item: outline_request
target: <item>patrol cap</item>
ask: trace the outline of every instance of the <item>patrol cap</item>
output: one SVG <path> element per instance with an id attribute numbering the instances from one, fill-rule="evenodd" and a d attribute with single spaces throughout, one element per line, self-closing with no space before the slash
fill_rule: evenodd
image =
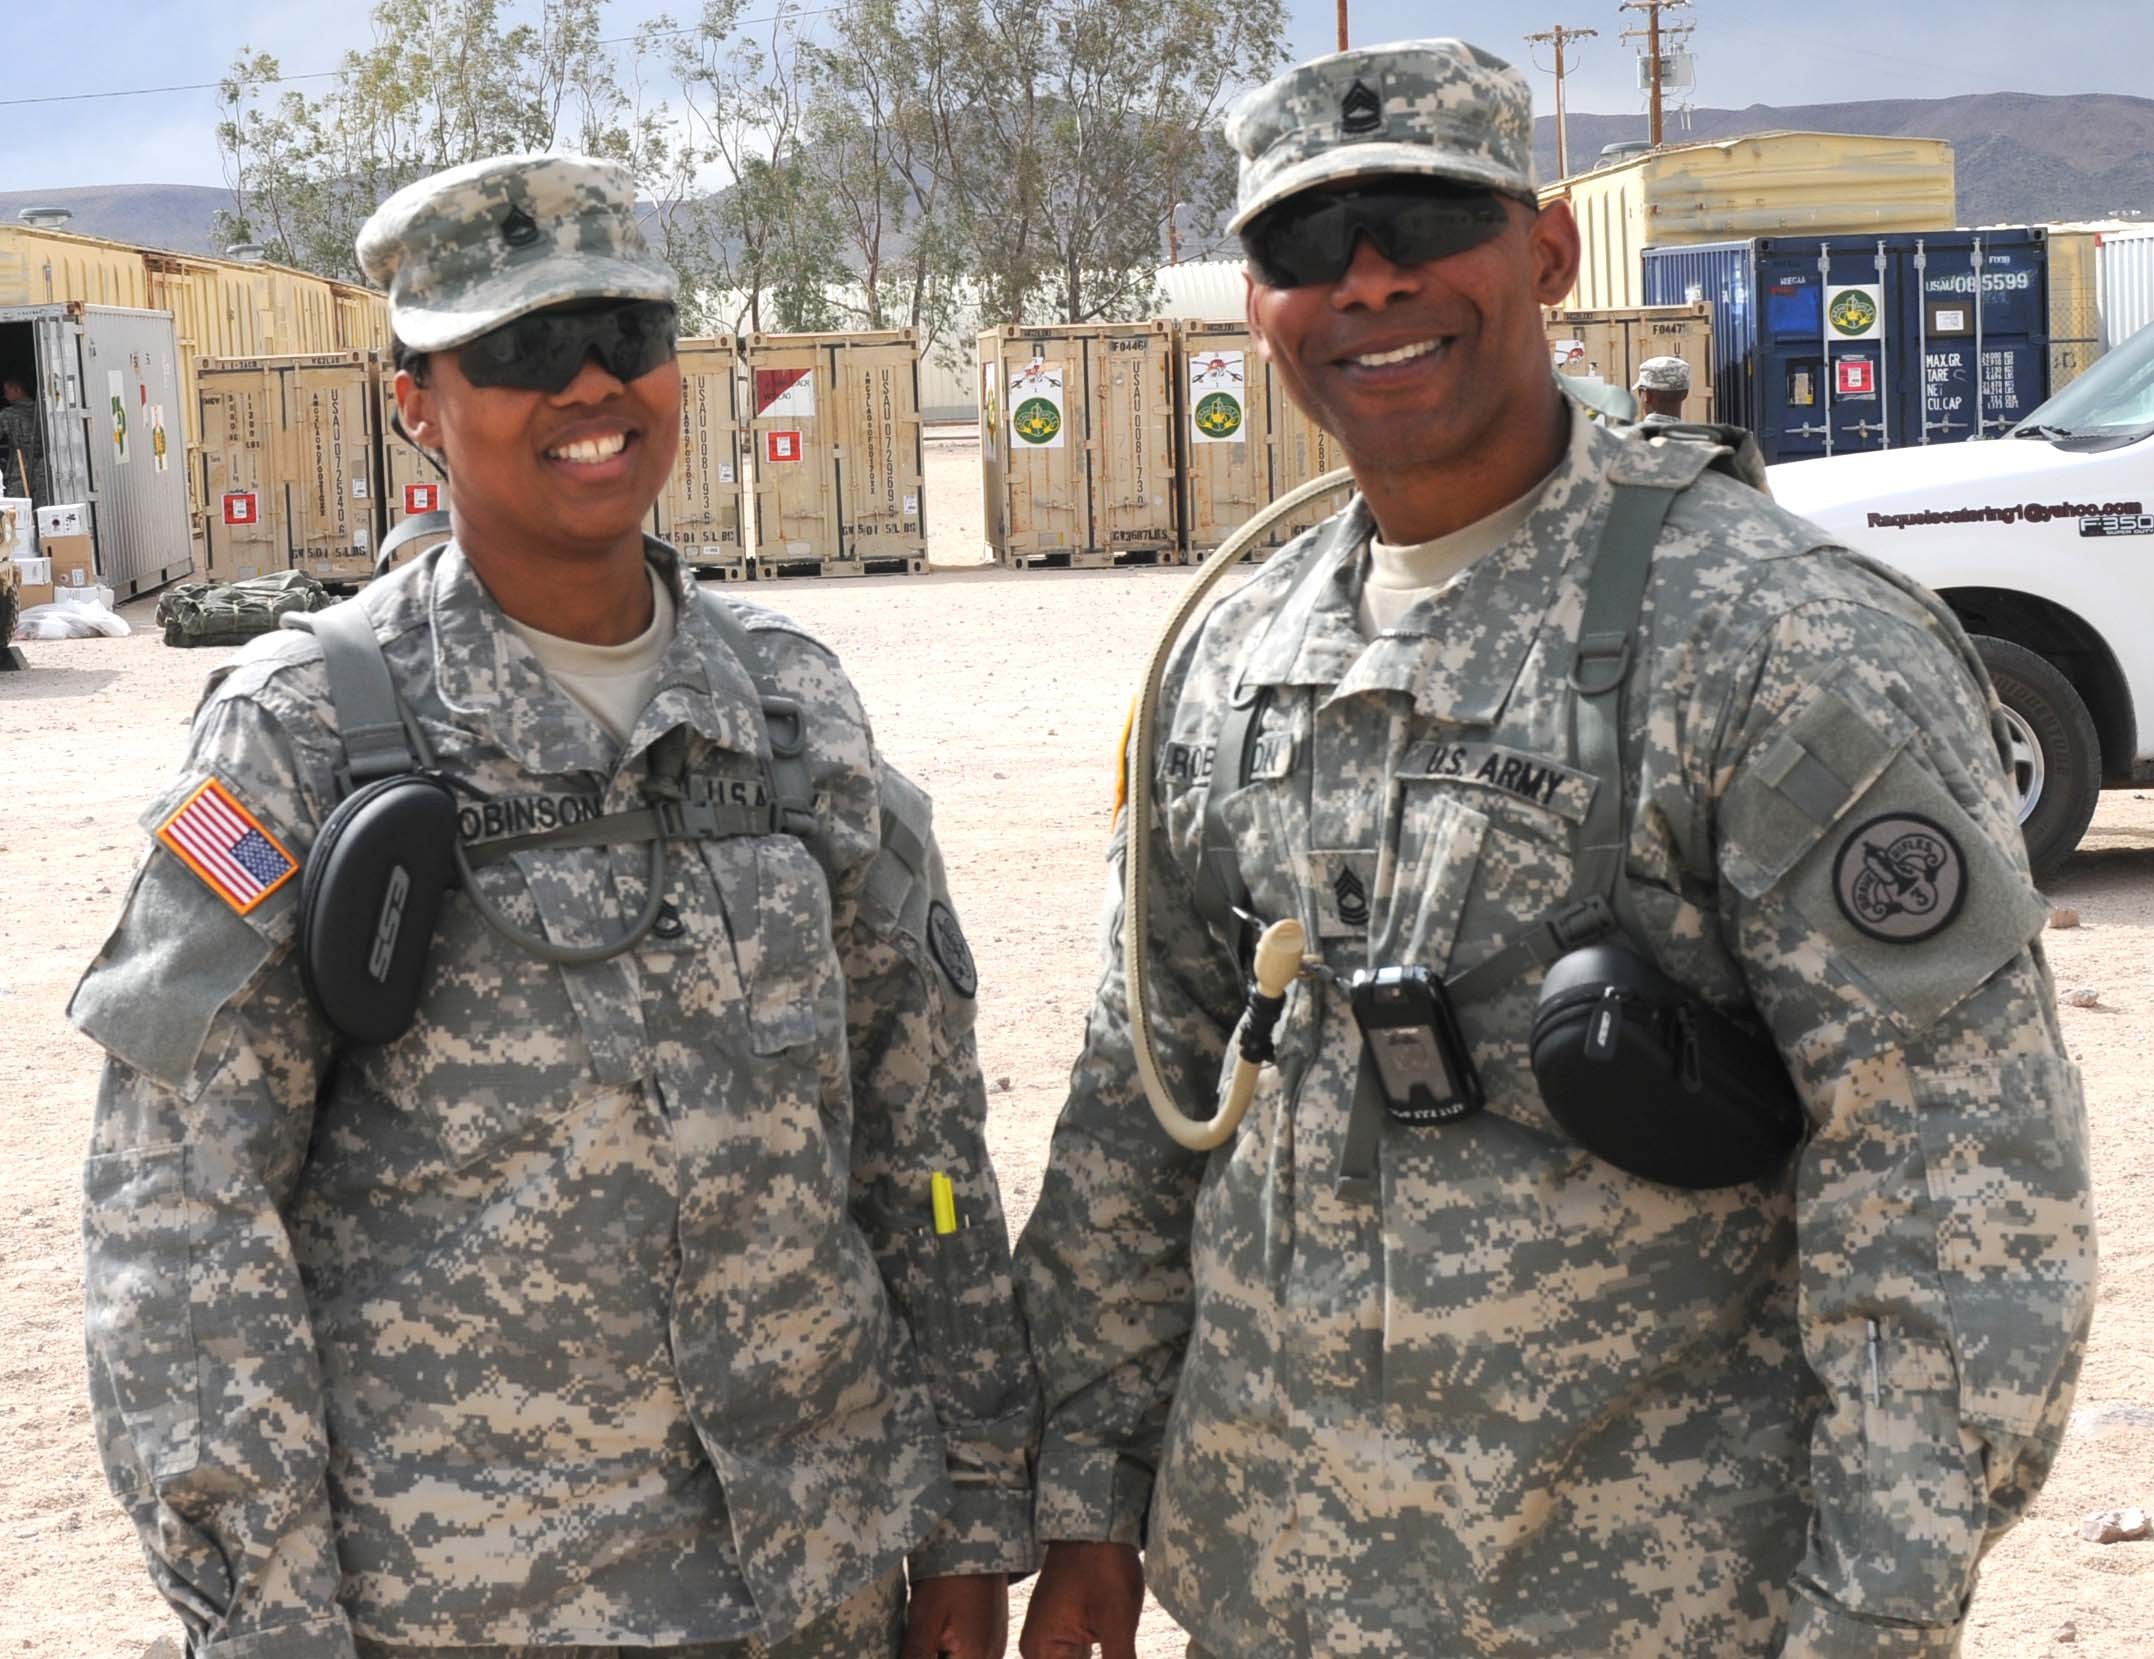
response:
<path id="1" fill-rule="evenodd" d="M 418 353 L 448 350 L 534 310 L 578 300 L 676 300 L 679 285 L 673 270 L 652 254 L 635 222 L 632 176 L 618 164 L 573 155 L 513 154 L 479 160 L 420 179 L 393 194 L 370 217 L 355 240 L 358 259 L 367 276 L 388 291 L 391 332 Z"/>
<path id="2" fill-rule="evenodd" d="M 1691 372 L 1689 364 L 1683 358 L 1672 356 L 1655 356 L 1640 363 L 1633 390 L 1659 390 L 1685 392 L 1691 388 Z"/>
<path id="3" fill-rule="evenodd" d="M 1350 50 L 1299 65 L 1239 99 L 1226 118 L 1226 136 L 1240 157 L 1237 207 L 1229 228 L 1237 232 L 1273 204 L 1312 187 L 1370 175 L 1409 174 L 1448 179 L 1531 199 L 1534 192 L 1532 154 L 1532 93 L 1527 78 L 1505 61 L 1458 39 L 1429 39 Z"/>

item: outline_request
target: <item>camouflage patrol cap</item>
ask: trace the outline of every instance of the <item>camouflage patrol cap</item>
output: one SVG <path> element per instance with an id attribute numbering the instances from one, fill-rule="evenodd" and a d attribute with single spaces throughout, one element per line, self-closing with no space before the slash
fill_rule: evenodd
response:
<path id="1" fill-rule="evenodd" d="M 1314 186 L 1369 175 L 1410 174 L 1444 178 L 1530 198 L 1533 194 L 1531 89 L 1523 74 L 1499 58 L 1457 39 L 1430 39 L 1351 50 L 1304 63 L 1242 97 L 1228 114 L 1225 133 L 1240 157 L 1238 205 L 1229 230 L 1238 231 L 1273 204 Z"/>
<path id="2" fill-rule="evenodd" d="M 1691 383 L 1691 368 L 1683 358 L 1672 356 L 1655 356 L 1640 363 L 1633 390 L 1689 391 Z"/>
<path id="3" fill-rule="evenodd" d="M 675 300 L 679 286 L 673 271 L 650 252 L 635 222 L 633 184 L 627 169 L 610 162 L 570 155 L 512 154 L 480 160 L 423 178 L 396 192 L 375 211 L 356 237 L 357 256 L 368 277 L 388 290 L 391 331 L 412 351 L 449 350 L 531 311 L 567 302 L 598 299 Z"/>

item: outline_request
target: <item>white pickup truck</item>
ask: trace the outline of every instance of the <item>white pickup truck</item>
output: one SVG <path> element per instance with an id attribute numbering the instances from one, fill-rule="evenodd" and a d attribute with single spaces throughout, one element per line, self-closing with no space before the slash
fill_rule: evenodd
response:
<path id="1" fill-rule="evenodd" d="M 1988 666 L 2011 725 L 2022 826 L 2037 875 L 2048 875 L 2071 854 L 2087 827 L 2100 789 L 2154 781 L 2154 327 L 2131 337 L 2000 439 L 1862 453 L 1786 464 L 1769 469 L 1772 492 L 1783 504 L 1934 589 L 1958 615 Z"/>

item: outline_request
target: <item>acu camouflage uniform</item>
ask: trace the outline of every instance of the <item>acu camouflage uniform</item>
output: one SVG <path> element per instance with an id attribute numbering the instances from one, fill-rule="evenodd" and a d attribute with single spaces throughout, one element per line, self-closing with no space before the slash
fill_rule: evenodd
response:
<path id="1" fill-rule="evenodd" d="M 89 1375 L 106 1470 L 200 1659 L 335 1659 L 392 1647 L 541 1649 L 682 1646 L 732 1659 L 846 1659 L 895 1648 L 902 1567 L 918 1578 L 1031 1567 L 1027 1450 L 1036 1394 L 1015 1315 L 972 1031 L 976 978 L 948 899 L 925 796 L 885 762 L 835 657 L 779 615 L 738 607 L 774 691 L 798 703 L 816 806 L 810 834 L 769 833 L 770 749 L 756 683 L 671 549 L 647 544 L 679 616 L 656 688 L 622 747 L 548 678 L 454 543 L 370 586 L 358 601 L 459 802 L 466 843 L 486 843 L 675 800 L 742 832 L 670 846 L 658 925 L 626 955 L 564 969 L 513 948 L 452 893 L 434 940 L 416 1022 L 393 1043 L 341 1048 L 305 996 L 293 946 L 299 882 L 288 876 L 242 910 L 153 841 L 118 925 L 74 997 L 72 1018 L 109 1051 L 86 1180 Z M 576 157 L 478 163 L 391 199 L 361 241 L 377 280 L 426 241 L 436 285 L 391 282 L 392 320 L 438 350 L 537 306 L 593 296 L 671 297 L 672 276 L 638 259 L 626 174 Z M 342 750 L 318 645 L 292 632 L 257 640 L 211 681 L 181 780 L 144 818 L 154 831 L 213 779 L 301 864 L 336 798 Z M 648 897 L 646 845 L 473 848 L 477 882 L 517 927 L 567 947 L 617 940 Z M 930 1176 L 948 1173 L 967 1227 L 933 1233 Z"/>
<path id="2" fill-rule="evenodd" d="M 1375 1193 L 1333 1190 L 1361 1046 L 1343 995 L 1305 977 L 1289 992 L 1278 1052 L 1235 1139 L 1208 1157 L 1179 1152 L 1156 1127 L 1137 1083 L 1127 1030 L 1117 825 L 1105 975 L 1018 1270 L 1049 1409 L 1039 1472 L 1039 1537 L 1144 1542 L 1158 1599 L 1221 1655 L 1943 1655 L 1953 1651 L 1979 1557 L 2033 1497 L 2061 1435 L 2089 1315 L 2094 1260 L 2083 1111 L 2035 935 L 2041 926 L 1985 697 L 1944 609 L 1705 465 L 1705 445 L 1621 435 L 1579 419 L 1570 453 L 1519 532 L 1372 642 L 1355 618 L 1374 523 L 1359 498 L 1216 608 L 1171 666 L 1162 705 L 1150 953 L 1162 1071 L 1182 1100 L 1215 1099 L 1243 990 L 1233 957 L 1192 908 L 1202 817 L 1217 789 L 1259 915 L 1301 917 L 1331 968 L 1414 962 L 1455 973 L 1510 941 L 1570 892 L 1574 830 L 1597 783 L 1570 763 L 1568 666 L 1583 601 L 1582 566 L 1620 480 L 1682 488 L 1656 548 L 1641 652 L 1625 681 L 1629 884 L 1656 959 L 1697 995 L 1764 1015 L 1811 1115 L 1809 1141 L 1780 1179 L 1694 1193 L 1632 1179 L 1569 1143 L 1541 1104 L 1526 1055 L 1539 975 L 1460 1010 L 1488 1110 L 1434 1131 L 1385 1124 Z M 1879 816 L 1912 812 L 1948 827 L 1965 860 L 1959 914 L 1919 945 L 1867 937 L 1834 901 L 1834 861 Z M 1269 689 L 1246 787 L 1209 769 L 1224 710 Z M 1338 896 L 1343 870 L 1365 883 L 1366 916 Z"/>
<path id="3" fill-rule="evenodd" d="M 1038 1536 L 1146 1545 L 1151 1587 L 1200 1642 L 1227 1656 L 1920 1656 L 1952 1653 L 1980 1557 L 2033 1498 L 2061 1437 L 2091 1309 L 2094 1251 L 2083 1108 L 2036 938 L 2045 913 L 2028 875 L 1987 682 L 1942 606 L 1716 470 L 1706 445 L 1574 419 L 1570 449 L 1518 530 L 1372 641 L 1356 618 L 1375 525 L 1361 500 L 1284 551 L 1181 643 L 1163 686 L 1155 822 L 1115 827 L 1104 974 L 1017 1272 L 1046 1396 Z M 1459 1008 L 1488 1108 L 1443 1128 L 1384 1123 L 1373 1184 L 1336 1187 L 1362 1046 L 1343 993 L 1312 976 L 1291 986 L 1271 1067 L 1233 1140 L 1207 1156 L 1180 1151 L 1157 1127 L 1138 1082 L 1128 1026 L 1120 872 L 1129 833 L 1151 836 L 1150 1018 L 1167 1087 L 1190 1106 L 1217 1099 L 1244 990 L 1239 963 L 1194 908 L 1202 825 L 1215 791 L 1258 915 L 1299 918 L 1330 969 L 1418 963 L 1451 975 L 1508 946 L 1571 894 L 1575 835 L 1598 788 L 1572 756 L 1570 670 L 1587 570 L 1619 481 L 1673 489 L 1623 690 L 1626 870 L 1642 944 L 1695 995 L 1766 1021 L 1810 1116 L 1807 1143 L 1773 1181 L 1695 1193 L 1631 1178 L 1569 1142 L 1541 1103 L 1527 1055 L 1539 973 Z M 1349 52 L 1288 72 L 1234 116 L 1246 217 L 1290 190 L 1372 169 L 1530 182 L 1529 93 L 1516 71 L 1459 42 Z M 1836 880 L 1879 820 L 1909 814 L 1949 834 L 1962 882 L 1941 926 L 1858 927 Z M 1246 782 L 1212 771 L 1228 706 L 1266 696 Z M 1329 134 L 1330 170 L 1305 161 Z"/>

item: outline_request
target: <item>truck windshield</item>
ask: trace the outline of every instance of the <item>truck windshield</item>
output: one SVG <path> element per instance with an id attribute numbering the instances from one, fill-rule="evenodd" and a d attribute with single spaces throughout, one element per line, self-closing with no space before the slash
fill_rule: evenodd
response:
<path id="1" fill-rule="evenodd" d="M 2154 325 L 2141 330 L 2096 362 L 2088 371 L 2033 411 L 2014 430 L 2013 435 L 2046 438 L 2103 436 L 2120 439 L 2154 430 Z"/>

